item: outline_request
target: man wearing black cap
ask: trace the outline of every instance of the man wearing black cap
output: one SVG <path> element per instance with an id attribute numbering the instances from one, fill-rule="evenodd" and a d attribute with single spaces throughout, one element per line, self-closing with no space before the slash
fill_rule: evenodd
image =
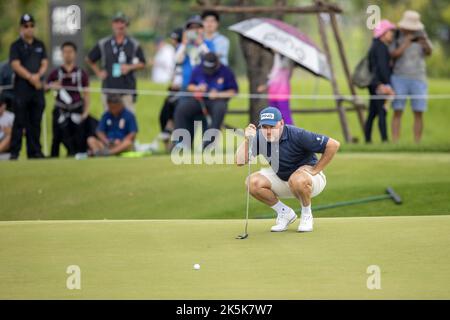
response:
<path id="1" fill-rule="evenodd" d="M 15 96 L 14 107 L 15 119 L 12 132 L 11 149 L 11 159 L 17 159 L 21 150 L 23 130 L 25 129 L 27 141 L 27 152 L 28 158 L 43 158 L 44 156 L 41 150 L 40 137 L 42 116 L 45 106 L 45 102 L 43 88 L 42 79 L 47 70 L 48 65 L 48 61 L 44 44 L 39 40 L 35 38 L 34 33 L 35 19 L 29 14 L 24 14 L 20 20 L 20 38 L 13 43 L 10 48 L 10 64 L 16 75 L 14 83 L 14 92 Z"/>
<path id="2" fill-rule="evenodd" d="M 112 18 L 112 25 L 113 35 L 101 39 L 89 53 L 86 61 L 98 78 L 102 80 L 102 87 L 105 91 L 102 97 L 102 102 L 105 110 L 107 109 L 106 94 L 115 91 L 121 91 L 115 93 L 122 93 L 123 100 L 125 107 L 135 114 L 135 98 L 136 80 L 134 72 L 144 68 L 146 63 L 143 51 L 138 41 L 127 34 L 127 28 L 129 24 L 129 20 L 127 16 L 120 12 Z M 96 62 L 100 60 L 101 61 L 100 68 Z"/>
<path id="3" fill-rule="evenodd" d="M 285 124 L 280 111 L 274 107 L 267 107 L 260 112 L 259 126 L 258 130 L 253 124 L 249 124 L 245 131 L 245 140 L 239 147 L 236 154 L 236 165 L 241 166 L 249 162 L 249 148 L 251 157 L 262 154 L 271 166 L 251 174 L 246 182 L 249 192 L 253 197 L 274 209 L 277 214 L 276 224 L 271 228 L 271 232 L 284 232 L 297 218 L 294 210 L 279 200 L 281 198 L 297 198 L 301 205 L 301 214 L 300 221 L 297 231 L 302 232 L 308 232 L 313 231 L 313 219 L 311 207 L 311 198 L 320 194 L 326 186 L 326 178 L 323 171 L 333 158 L 340 146 L 339 142 L 327 136 L 311 132 L 304 129 Z M 317 158 L 316 153 L 322 153 L 321 159 Z"/>
<path id="4" fill-rule="evenodd" d="M 192 142 L 194 135 L 194 120 L 203 114 L 206 117 L 210 117 L 210 122 L 207 129 L 215 129 L 220 130 L 225 115 L 227 110 L 229 99 L 235 95 L 238 91 L 238 86 L 234 75 L 230 68 L 221 64 L 216 54 L 210 52 L 205 55 L 201 65 L 198 66 L 193 70 L 190 82 L 188 86 L 188 91 L 193 93 L 193 97 L 187 97 L 181 98 L 174 115 L 175 125 L 175 129 L 188 129 Z M 214 141 L 204 141 L 204 147 L 205 147 Z"/>

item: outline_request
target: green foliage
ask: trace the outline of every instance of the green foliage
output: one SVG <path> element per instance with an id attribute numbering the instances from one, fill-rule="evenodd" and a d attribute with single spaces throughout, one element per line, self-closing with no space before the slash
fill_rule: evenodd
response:
<path id="1" fill-rule="evenodd" d="M 431 56 L 427 58 L 427 73 L 432 76 L 443 76 L 450 75 L 450 66 L 449 61 L 450 57 L 448 55 L 445 51 L 443 46 L 440 42 L 435 42 L 433 48 L 433 52 Z"/>
<path id="2" fill-rule="evenodd" d="M 84 26 L 85 52 L 91 48 L 97 40 L 110 34 L 110 18 L 117 11 L 122 11 L 131 17 L 130 33 L 143 36 L 139 39 L 144 42 L 149 42 L 156 36 L 167 36 L 174 28 L 183 26 L 187 18 L 196 13 L 188 9 L 193 5 L 197 4 L 195 0 L 174 0 L 170 1 L 156 0 L 152 1 L 144 0 L 114 1 L 106 0 L 84 0 L 86 11 L 86 25 Z M 448 35 L 450 22 L 450 5 L 448 1 L 440 0 L 424 1 L 377 0 L 369 3 L 380 5 L 383 18 L 388 18 L 395 22 L 399 20 L 404 10 L 409 9 L 418 10 L 422 15 L 422 19 L 433 42 L 441 51 L 436 61 L 446 61 L 450 55 L 450 40 Z M 23 12 L 28 11 L 35 15 L 38 22 L 37 35 L 48 44 L 47 0 L 12 0 L 0 2 L 0 29 L 2 33 L 0 37 L 0 61 L 8 58 L 9 44 L 18 37 L 18 19 Z M 344 10 L 344 14 L 339 17 L 344 42 L 350 65 L 355 65 L 360 58 L 367 50 L 371 36 L 365 25 L 367 1 L 360 0 L 350 1 L 336 1 Z M 228 31 L 226 27 L 240 20 L 237 14 L 222 15 L 221 31 L 231 39 L 231 48 L 230 63 L 239 74 L 245 74 L 245 63 L 239 47 L 239 37 L 234 33 Z M 309 35 L 321 46 L 318 36 L 316 16 L 287 14 L 283 19 L 296 26 Z M 448 68 L 433 68 L 433 76 L 450 77 Z M 287 5 L 307 5 L 313 2 L 308 0 L 289 0 Z M 268 5 L 273 4 L 275 0 L 254 0 L 255 5 Z M 153 55 L 153 46 L 149 43 L 144 43 L 145 50 L 148 56 Z M 237 0 L 221 0 L 223 5 L 235 5 Z M 332 51 L 333 60 L 337 62 L 337 53 L 332 44 Z M 332 40 L 330 32 L 328 39 Z"/>

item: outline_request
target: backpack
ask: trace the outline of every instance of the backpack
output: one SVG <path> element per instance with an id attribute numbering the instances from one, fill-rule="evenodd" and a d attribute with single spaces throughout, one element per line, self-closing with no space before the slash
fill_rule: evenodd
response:
<path id="1" fill-rule="evenodd" d="M 367 88 L 370 84 L 373 78 L 373 73 L 370 71 L 368 54 L 367 53 L 360 61 L 357 65 L 354 72 L 352 76 L 352 83 L 358 87 L 361 88 Z"/>

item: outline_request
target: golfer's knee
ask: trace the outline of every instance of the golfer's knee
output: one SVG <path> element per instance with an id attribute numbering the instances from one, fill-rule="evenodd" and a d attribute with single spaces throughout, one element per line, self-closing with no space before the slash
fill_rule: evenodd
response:
<path id="1" fill-rule="evenodd" d="M 311 178 L 307 173 L 303 172 L 298 172 L 300 173 L 296 173 L 292 176 L 289 178 L 288 183 L 290 188 L 298 191 L 305 194 L 310 193 L 312 190 L 312 182 Z"/>
<path id="2" fill-rule="evenodd" d="M 249 176 L 251 177 L 247 178 L 245 182 L 246 186 L 252 194 L 257 192 L 262 188 L 264 188 L 265 184 L 264 180 L 257 176 Z"/>

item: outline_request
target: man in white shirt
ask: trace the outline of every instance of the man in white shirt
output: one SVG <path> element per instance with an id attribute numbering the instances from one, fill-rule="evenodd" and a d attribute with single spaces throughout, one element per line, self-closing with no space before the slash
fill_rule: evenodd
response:
<path id="1" fill-rule="evenodd" d="M 173 73 L 175 65 L 175 50 L 173 46 L 167 43 L 162 39 L 158 39 L 156 43 L 157 49 L 156 54 L 153 60 L 152 77 L 152 81 L 156 83 L 165 84 L 169 83 L 172 78 Z"/>

